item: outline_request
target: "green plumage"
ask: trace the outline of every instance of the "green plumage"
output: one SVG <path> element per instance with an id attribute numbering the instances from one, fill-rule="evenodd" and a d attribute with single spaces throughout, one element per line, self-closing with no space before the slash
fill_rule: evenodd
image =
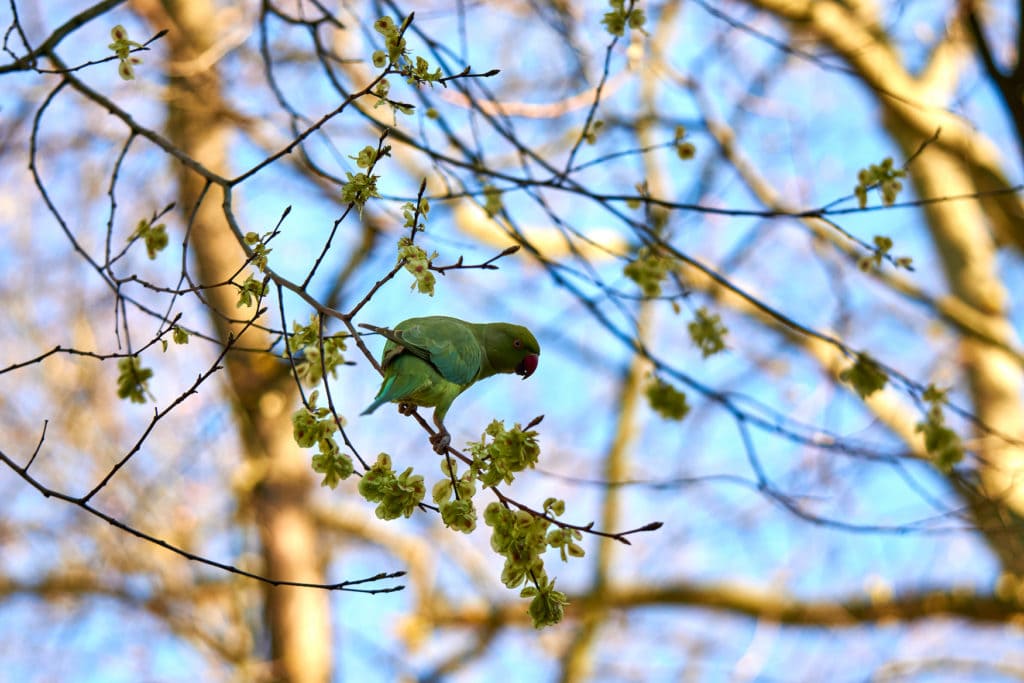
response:
<path id="1" fill-rule="evenodd" d="M 380 360 L 384 375 L 381 387 L 375 399 L 362 414 L 369 414 L 386 402 L 398 402 L 403 413 L 409 412 L 408 406 L 434 407 L 434 421 L 440 433 L 432 439 L 438 452 L 444 452 L 450 440 L 443 420 L 456 397 L 477 381 L 499 373 L 516 373 L 526 378 L 535 370 L 540 349 L 535 337 L 523 326 L 501 323 L 476 324 L 445 316 L 430 316 L 405 320 L 390 330 L 367 325 L 362 326 L 382 334 L 387 340 Z"/>

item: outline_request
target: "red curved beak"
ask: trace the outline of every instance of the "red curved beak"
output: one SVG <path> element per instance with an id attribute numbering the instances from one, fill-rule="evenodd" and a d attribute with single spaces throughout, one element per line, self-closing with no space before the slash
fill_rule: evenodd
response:
<path id="1" fill-rule="evenodd" d="M 536 369 L 538 364 L 538 356 L 534 354 L 526 355 L 515 370 L 516 374 L 521 376 L 524 380 L 532 375 Z"/>

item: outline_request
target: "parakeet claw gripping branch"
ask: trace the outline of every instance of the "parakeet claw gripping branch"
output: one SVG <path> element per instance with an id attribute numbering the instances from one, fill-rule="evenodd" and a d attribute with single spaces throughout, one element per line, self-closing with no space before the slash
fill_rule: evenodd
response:
<path id="1" fill-rule="evenodd" d="M 386 402 L 397 402 L 402 414 L 410 414 L 412 406 L 434 407 L 433 421 L 439 432 L 430 439 L 436 453 L 445 453 L 451 440 L 443 421 L 455 398 L 478 381 L 499 373 L 520 375 L 524 379 L 532 375 L 537 366 L 540 349 L 535 336 L 526 327 L 507 323 L 472 323 L 446 316 L 409 318 L 390 329 L 364 324 L 360 326 L 380 334 L 387 339 L 381 358 L 383 381 L 377 396 L 362 414 L 370 414 Z"/>

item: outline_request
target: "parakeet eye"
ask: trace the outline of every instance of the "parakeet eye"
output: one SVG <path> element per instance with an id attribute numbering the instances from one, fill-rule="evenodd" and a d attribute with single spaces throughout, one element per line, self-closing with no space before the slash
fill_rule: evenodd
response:
<path id="1" fill-rule="evenodd" d="M 515 349 L 521 349 L 523 345 L 521 340 L 517 338 L 515 338 L 512 344 Z"/>

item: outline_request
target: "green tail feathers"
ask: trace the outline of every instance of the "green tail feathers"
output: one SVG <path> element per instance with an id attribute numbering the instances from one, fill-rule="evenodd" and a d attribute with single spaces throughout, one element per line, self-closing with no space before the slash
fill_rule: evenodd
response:
<path id="1" fill-rule="evenodd" d="M 389 391 L 392 387 L 396 379 L 395 375 L 390 377 L 386 378 L 378 394 L 373 401 L 360 415 L 367 415 L 372 413 L 383 404 L 392 400 Z"/>

